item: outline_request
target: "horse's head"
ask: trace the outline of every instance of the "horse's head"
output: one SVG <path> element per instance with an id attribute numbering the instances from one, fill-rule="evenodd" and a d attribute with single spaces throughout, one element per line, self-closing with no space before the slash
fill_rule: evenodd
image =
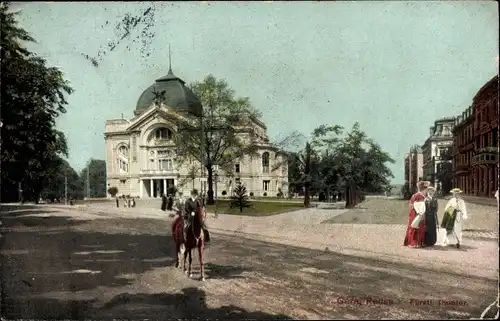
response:
<path id="1" fill-rule="evenodd" d="M 204 220 L 204 212 L 203 207 L 200 206 L 195 212 L 195 214 L 193 218 L 193 223 L 198 224 L 201 226 Z"/>

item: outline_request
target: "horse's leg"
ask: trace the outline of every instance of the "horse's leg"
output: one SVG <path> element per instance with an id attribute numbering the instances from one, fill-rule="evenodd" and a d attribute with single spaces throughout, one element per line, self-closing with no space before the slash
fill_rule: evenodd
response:
<path id="1" fill-rule="evenodd" d="M 191 249 L 187 252 L 189 252 L 189 261 L 188 270 L 188 274 L 191 279 L 192 275 L 192 251 Z"/>
<path id="2" fill-rule="evenodd" d="M 175 245 L 176 253 L 176 262 L 175 267 L 178 268 L 179 268 L 180 264 L 180 246 L 176 241 Z"/>
<path id="3" fill-rule="evenodd" d="M 204 241 L 202 240 L 201 239 L 198 246 L 198 250 L 200 267 L 201 281 L 205 281 L 204 266 Z"/>
<path id="4" fill-rule="evenodd" d="M 186 249 L 184 252 L 183 268 L 184 272 L 187 274 L 186 264 L 187 258 L 187 256 L 189 251 Z"/>

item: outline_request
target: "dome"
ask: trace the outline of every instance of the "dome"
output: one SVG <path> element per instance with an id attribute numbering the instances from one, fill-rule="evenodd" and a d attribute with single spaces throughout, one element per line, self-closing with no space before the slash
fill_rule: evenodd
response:
<path id="1" fill-rule="evenodd" d="M 137 115 L 141 113 L 153 104 L 155 100 L 155 93 L 160 93 L 164 91 L 162 102 L 168 106 L 179 112 L 184 112 L 193 114 L 199 116 L 201 113 L 201 103 L 194 93 L 186 86 L 184 81 L 174 75 L 170 68 L 167 75 L 156 80 L 155 83 L 145 90 L 140 96 L 136 106 L 135 113 Z"/>

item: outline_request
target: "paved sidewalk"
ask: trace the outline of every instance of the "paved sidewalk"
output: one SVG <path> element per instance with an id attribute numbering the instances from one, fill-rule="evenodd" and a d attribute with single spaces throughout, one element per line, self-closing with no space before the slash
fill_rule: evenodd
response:
<path id="1" fill-rule="evenodd" d="M 327 218 L 344 213 L 346 210 L 320 211 L 313 209 L 307 209 L 269 217 L 246 217 L 220 214 L 217 219 L 209 218 L 208 225 L 214 232 L 231 235 L 239 235 L 284 244 L 334 251 L 339 253 L 381 258 L 391 261 L 409 260 L 422 267 L 439 266 L 448 268 L 452 271 L 473 275 L 494 278 L 498 276 L 498 242 L 491 241 L 466 239 L 461 249 L 437 247 L 422 249 L 413 249 L 402 246 L 405 226 L 398 225 L 364 224 L 320 224 Z"/>

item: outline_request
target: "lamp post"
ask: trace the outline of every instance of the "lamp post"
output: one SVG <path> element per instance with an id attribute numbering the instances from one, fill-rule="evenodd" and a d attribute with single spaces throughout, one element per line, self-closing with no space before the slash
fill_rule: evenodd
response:
<path id="1" fill-rule="evenodd" d="M 218 165 L 214 165 L 213 174 L 215 186 L 215 193 L 214 197 L 215 201 L 215 209 L 214 218 L 216 218 L 218 217 L 217 208 L 217 194 L 218 176 L 219 178 L 218 171 Z"/>

